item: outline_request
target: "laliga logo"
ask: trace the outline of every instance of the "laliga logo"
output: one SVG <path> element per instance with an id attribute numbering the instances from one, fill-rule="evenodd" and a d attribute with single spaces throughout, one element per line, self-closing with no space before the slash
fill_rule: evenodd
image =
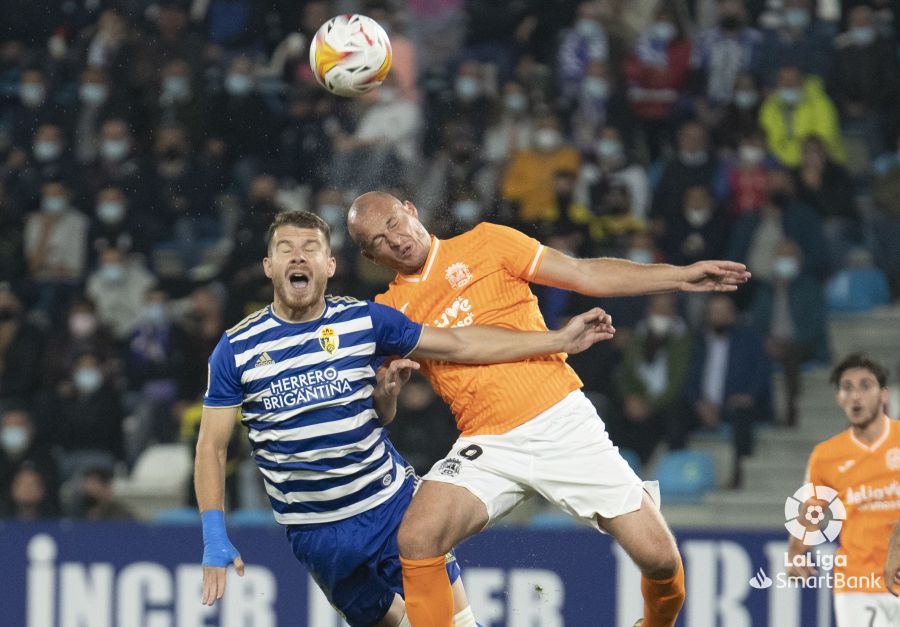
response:
<path id="1" fill-rule="evenodd" d="M 836 491 L 826 486 L 816 486 L 808 482 L 785 500 L 785 527 L 792 536 L 803 541 L 806 546 L 814 546 L 836 539 L 840 532 L 846 515 L 845 508 Z M 812 499 L 825 502 L 825 506 L 807 503 Z M 824 529 L 820 528 L 827 522 Z"/>

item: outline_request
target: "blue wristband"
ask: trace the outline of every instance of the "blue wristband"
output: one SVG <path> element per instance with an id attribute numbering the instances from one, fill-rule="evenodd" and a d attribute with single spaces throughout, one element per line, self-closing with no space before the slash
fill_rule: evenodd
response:
<path id="1" fill-rule="evenodd" d="M 204 548 L 202 564 L 205 566 L 228 567 L 240 554 L 228 539 L 224 522 L 224 512 L 220 510 L 209 510 L 201 513 L 201 517 Z"/>

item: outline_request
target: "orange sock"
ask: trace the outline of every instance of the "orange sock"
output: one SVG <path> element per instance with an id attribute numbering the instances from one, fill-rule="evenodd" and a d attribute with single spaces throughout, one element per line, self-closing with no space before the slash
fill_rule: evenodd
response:
<path id="1" fill-rule="evenodd" d="M 419 560 L 404 559 L 401 555 L 400 560 L 403 572 L 403 582 L 407 616 L 412 627 L 452 627 L 454 612 L 453 594 L 446 568 L 446 560 L 444 556 Z"/>
<path id="2" fill-rule="evenodd" d="M 684 570 L 679 559 L 678 569 L 675 575 L 667 579 L 651 579 L 642 576 L 641 587 L 644 600 L 644 622 L 641 627 L 673 627 L 685 598 Z"/>

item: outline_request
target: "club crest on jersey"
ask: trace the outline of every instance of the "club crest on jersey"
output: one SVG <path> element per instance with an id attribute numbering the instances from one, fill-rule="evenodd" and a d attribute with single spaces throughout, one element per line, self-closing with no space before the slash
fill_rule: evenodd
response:
<path id="1" fill-rule="evenodd" d="M 472 278 L 471 272 L 467 264 L 460 262 L 456 262 L 448 266 L 445 272 L 445 276 L 452 288 L 456 289 L 465 286 Z"/>
<path id="2" fill-rule="evenodd" d="M 459 474 L 461 466 L 461 461 L 458 459 L 452 458 L 448 458 L 443 460 L 439 468 L 439 473 L 448 476 L 455 476 Z"/>
<path id="3" fill-rule="evenodd" d="M 886 464 L 890 470 L 900 470 L 900 448 L 895 447 L 888 450 L 885 458 Z"/>
<path id="4" fill-rule="evenodd" d="M 334 354 L 339 348 L 339 336 L 331 326 L 323 326 L 319 332 L 319 343 L 322 349 L 330 354 Z"/>

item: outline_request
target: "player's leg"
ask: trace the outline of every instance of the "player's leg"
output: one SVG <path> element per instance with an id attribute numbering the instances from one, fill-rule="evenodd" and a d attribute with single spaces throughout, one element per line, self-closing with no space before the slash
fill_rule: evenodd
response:
<path id="1" fill-rule="evenodd" d="M 900 600 L 888 593 L 843 592 L 834 595 L 835 623 L 837 627 L 892 627 L 900 624 Z"/>

